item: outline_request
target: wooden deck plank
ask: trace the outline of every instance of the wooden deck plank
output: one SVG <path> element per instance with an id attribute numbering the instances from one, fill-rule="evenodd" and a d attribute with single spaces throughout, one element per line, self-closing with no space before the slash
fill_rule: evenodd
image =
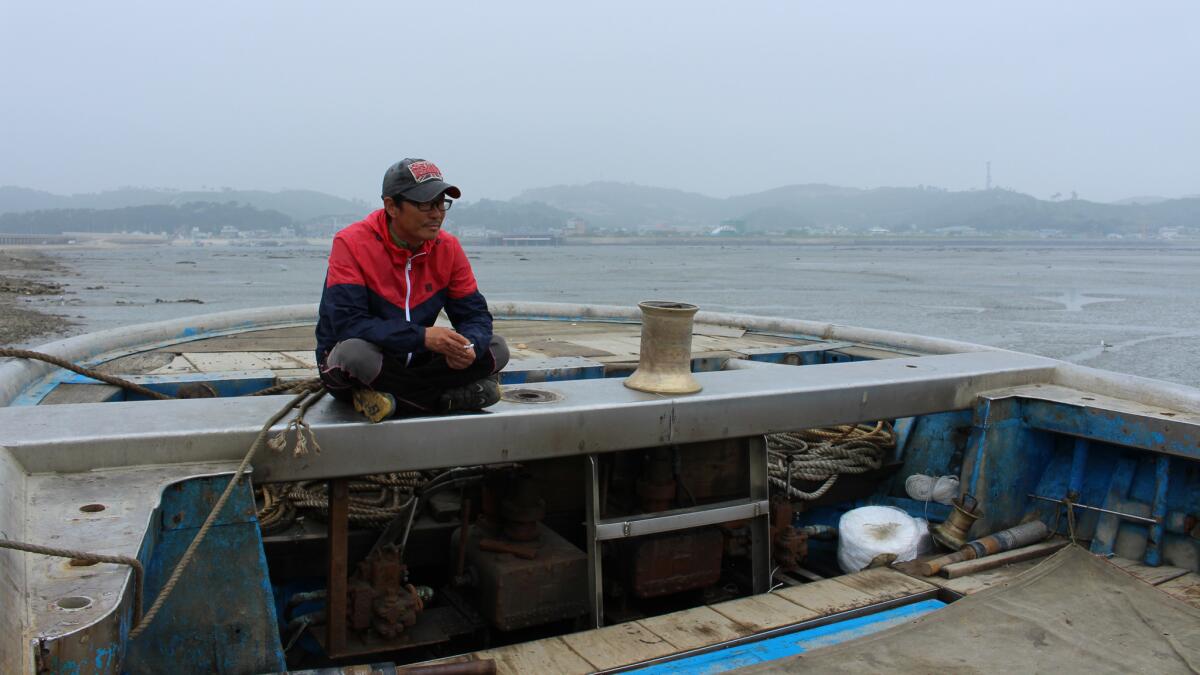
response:
<path id="1" fill-rule="evenodd" d="M 149 374 L 173 374 L 196 373 L 200 372 L 188 359 L 181 355 L 175 354 L 170 354 L 171 360 L 167 363 L 150 371 Z"/>
<path id="2" fill-rule="evenodd" d="M 277 369 L 273 371 L 277 380 L 281 381 L 311 379 L 319 376 L 318 372 L 316 368 L 296 368 L 294 369 Z"/>
<path id="3" fill-rule="evenodd" d="M 640 620 L 641 625 L 681 650 L 696 648 L 748 635 L 753 631 L 731 620 L 706 605 L 690 609 Z"/>
<path id="4" fill-rule="evenodd" d="M 279 351 L 296 351 L 315 350 L 316 346 L 315 334 L 307 337 L 264 337 L 250 338 L 235 336 L 215 337 L 178 344 L 164 351 L 209 352 Z"/>
<path id="5" fill-rule="evenodd" d="M 582 336 L 573 338 L 571 342 L 596 351 L 606 353 L 612 356 L 629 359 L 631 356 L 635 361 L 640 351 L 640 337 L 636 336 Z"/>
<path id="6" fill-rule="evenodd" d="M 37 405 L 51 405 L 85 403 L 105 402 L 114 395 L 121 391 L 121 387 L 105 384 L 61 383 L 53 388 Z"/>
<path id="7" fill-rule="evenodd" d="M 315 352 L 311 350 L 306 351 L 283 351 L 281 353 L 296 361 L 300 362 L 306 368 L 316 368 L 317 365 Z"/>
<path id="8" fill-rule="evenodd" d="M 1184 575 L 1159 584 L 1157 588 L 1195 607 L 1200 608 L 1200 574 L 1189 571 Z"/>
<path id="9" fill-rule="evenodd" d="M 740 338 L 747 331 L 742 327 L 718 324 L 713 324 L 695 323 L 693 327 L 693 335 L 699 335 Z"/>
<path id="10" fill-rule="evenodd" d="M 561 338 L 538 338 L 538 339 L 515 342 L 509 341 L 510 350 L 516 352 L 529 352 L 550 357 L 576 356 L 586 358 L 610 355 L 610 353 Z"/>
<path id="11" fill-rule="evenodd" d="M 674 653 L 679 650 L 673 645 L 636 622 L 629 622 L 584 632 L 566 635 L 561 638 L 570 648 L 585 659 L 596 669 L 607 669 Z"/>
<path id="12" fill-rule="evenodd" d="M 251 356 L 260 359 L 268 364 L 269 368 L 273 370 L 292 369 L 310 367 L 305 363 L 293 358 L 282 352 L 264 351 L 246 352 Z"/>
<path id="13" fill-rule="evenodd" d="M 567 335 L 620 333 L 629 334 L 640 334 L 641 324 L 604 322 L 578 322 L 551 320 L 547 321 L 527 320 L 507 320 L 502 319 L 494 321 L 495 331 L 507 337 L 512 336 L 516 337 L 521 336 L 529 337 Z"/>
<path id="14" fill-rule="evenodd" d="M 248 353 L 228 352 L 204 352 L 198 353 L 186 352 L 182 355 L 200 372 L 219 372 L 253 370 L 270 370 L 268 363 Z"/>
<path id="15" fill-rule="evenodd" d="M 752 631 L 761 631 L 788 625 L 817 617 L 818 613 L 810 609 L 771 594 L 762 594 L 725 602 L 710 606 L 714 611 Z"/>
<path id="16" fill-rule="evenodd" d="M 866 593 L 875 598 L 875 602 L 882 602 L 933 590 L 937 587 L 929 583 L 909 576 L 899 571 L 882 567 L 860 571 L 858 573 L 836 577 L 834 580 Z"/>
<path id="17" fill-rule="evenodd" d="M 97 366 L 96 370 L 110 374 L 146 374 L 169 364 L 176 358 L 174 354 L 170 352 L 153 351 L 134 354 L 112 360 Z"/>
<path id="18" fill-rule="evenodd" d="M 561 638 L 556 637 L 524 643 L 520 643 L 478 652 L 473 655 L 475 660 L 494 660 L 498 675 L 524 675 L 528 673 L 559 673 L 565 675 L 591 673 L 594 669 L 593 665 L 573 651 Z"/>
<path id="19" fill-rule="evenodd" d="M 843 611 L 860 608 L 876 602 L 871 594 L 839 582 L 837 579 L 828 579 L 776 591 L 775 595 L 818 613 L 823 616 Z"/>
<path id="20" fill-rule="evenodd" d="M 248 339 L 273 338 L 292 338 L 301 337 L 306 338 L 314 335 L 315 326 L 311 325 L 303 325 L 299 326 L 255 330 L 237 334 L 236 337 Z"/>
<path id="21" fill-rule="evenodd" d="M 1136 577 L 1152 585 L 1159 585 L 1190 573 L 1188 569 L 1164 565 L 1156 567 L 1148 566 L 1137 561 L 1119 557 L 1112 557 L 1109 561 Z"/>

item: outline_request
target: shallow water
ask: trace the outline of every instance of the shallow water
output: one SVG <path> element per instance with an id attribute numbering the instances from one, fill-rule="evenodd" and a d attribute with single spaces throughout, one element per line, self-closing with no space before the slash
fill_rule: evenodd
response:
<path id="1" fill-rule="evenodd" d="M 945 337 L 1024 351 L 1117 371 L 1200 386 L 1200 243 L 1166 243 L 1135 247 L 1098 242 L 864 243 L 763 246 L 650 246 L 468 247 L 481 288 L 488 299 L 592 303 L 629 305 L 645 299 L 686 300 L 708 310 L 784 316 Z M 153 248 L 59 249 L 49 253 L 72 269 L 64 296 L 31 298 L 27 305 L 78 320 L 71 333 L 238 308 L 318 302 L 323 280 L 326 251 L 324 247 L 279 248 L 158 246 Z M 191 299 L 204 304 L 176 302 Z"/>

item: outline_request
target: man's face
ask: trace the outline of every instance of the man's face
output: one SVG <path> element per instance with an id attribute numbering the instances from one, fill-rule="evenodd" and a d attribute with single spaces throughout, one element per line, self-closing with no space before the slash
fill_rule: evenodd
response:
<path id="1" fill-rule="evenodd" d="M 393 236 L 415 247 L 419 247 L 423 242 L 434 240 L 438 235 L 447 212 L 439 208 L 432 208 L 423 212 L 416 204 L 402 200 L 395 201 L 391 198 L 385 198 L 385 208 L 391 219 L 390 229 Z M 439 204 L 444 199 L 444 195 L 440 195 L 432 201 Z"/>

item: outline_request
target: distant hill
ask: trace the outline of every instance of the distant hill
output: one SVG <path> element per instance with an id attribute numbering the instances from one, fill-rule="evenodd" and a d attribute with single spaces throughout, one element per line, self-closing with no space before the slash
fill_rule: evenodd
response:
<path id="1" fill-rule="evenodd" d="M 477 227 L 503 232 L 539 233 L 562 228 L 565 222 L 574 215 L 540 202 L 510 202 L 483 199 L 479 201 L 455 206 L 448 216 L 455 227 Z"/>
<path id="2" fill-rule="evenodd" d="M 1144 195 L 1140 196 L 1136 196 L 1113 201 L 1112 204 L 1123 205 L 1145 205 L 1154 204 L 1170 200 L 1172 198 L 1150 195 Z"/>
<path id="3" fill-rule="evenodd" d="M 155 204 L 107 209 L 49 209 L 0 214 L 0 233 L 41 234 L 61 234 L 65 232 L 101 232 L 141 231 L 145 233 L 160 232 L 187 234 L 194 228 L 212 234 L 229 225 L 242 229 L 277 230 L 292 223 L 292 219 L 282 213 L 272 210 L 263 210 L 237 203 L 190 202 L 176 205 Z"/>
<path id="4" fill-rule="evenodd" d="M 722 200 L 698 194 L 672 189 L 649 187 L 634 184 L 610 182 L 594 182 L 583 185 L 569 186 L 556 186 L 526 190 L 512 200 L 519 203 L 539 202 L 581 218 L 596 227 L 642 229 L 658 225 L 689 226 L 714 224 L 722 218 Z"/>
<path id="5" fill-rule="evenodd" d="M 818 184 L 784 186 L 752 194 L 719 199 L 678 190 L 602 182 L 573 186 L 556 186 L 524 191 L 515 202 L 540 202 L 584 219 L 591 227 L 642 229 L 662 224 L 698 229 L 710 228 L 723 223 L 736 223 L 744 231 L 782 231 L 809 228 L 861 231 L 879 227 L 898 232 L 913 230 L 927 231 L 951 227 L 971 227 L 983 232 L 1053 230 L 1081 234 L 1136 233 L 1146 228 L 1175 227 L 1200 228 L 1200 199 L 1172 199 L 1149 204 L 1105 204 L 1076 199 L 1049 201 L 1005 189 L 954 192 L 929 186 L 860 189 Z"/>
<path id="6" fill-rule="evenodd" d="M 134 206 L 157 205 L 177 205 L 202 202 L 215 203 L 234 202 L 262 210 L 279 211 L 298 223 L 326 216 L 354 214 L 361 215 L 376 207 L 360 201 L 350 200 L 311 190 L 288 190 L 276 192 L 226 189 L 216 190 L 187 191 L 130 187 L 96 193 L 63 195 L 11 186 L 0 186 L 0 214 L 52 209 L 116 209 Z"/>
<path id="7" fill-rule="evenodd" d="M 981 233 L 1050 230 L 1093 236 L 1155 232 L 1162 227 L 1200 228 L 1200 197 L 1173 199 L 1135 197 L 1114 205 L 1077 199 L 1043 200 L 1007 189 L 952 191 L 929 186 L 862 189 L 820 184 L 789 185 L 723 199 L 680 190 L 614 182 L 595 182 L 582 185 L 560 185 L 527 190 L 509 201 L 485 200 L 458 203 L 448 217 L 454 225 L 512 232 L 540 232 L 563 227 L 569 219 L 581 219 L 592 230 L 636 230 L 667 228 L 705 232 L 726 223 L 743 232 L 864 232 L 876 227 L 899 233 L 914 231 L 930 232 L 945 228 L 973 228 Z M 225 189 L 217 191 L 181 191 L 134 188 L 67 196 L 15 187 L 0 187 L 0 216 L 11 225 L 17 221 L 7 218 L 21 213 L 72 210 L 102 211 L 154 205 L 181 207 L 188 204 L 207 203 L 247 207 L 246 215 L 256 221 L 253 211 L 280 213 L 295 224 L 326 228 L 353 221 L 378 206 L 306 190 L 272 192 Z"/>

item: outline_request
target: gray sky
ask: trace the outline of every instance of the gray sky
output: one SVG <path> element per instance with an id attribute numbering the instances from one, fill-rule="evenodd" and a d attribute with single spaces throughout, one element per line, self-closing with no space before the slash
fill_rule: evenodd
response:
<path id="1" fill-rule="evenodd" d="M 985 161 L 992 160 L 994 183 L 1044 197 L 1059 191 L 1101 201 L 1146 194 L 1200 194 L 1200 2 L 1155 2 L 737 2 L 484 3 L 314 2 L 42 2 L 0 1 L 0 182 L 71 194 L 131 185 L 163 187 L 307 188 L 375 200 L 385 166 L 406 155 L 433 159 L 469 198 L 507 198 L 526 188 L 598 180 L 633 182 L 727 196 L 793 183 L 819 182 L 861 187 L 931 184 L 958 190 L 983 186 Z"/>

